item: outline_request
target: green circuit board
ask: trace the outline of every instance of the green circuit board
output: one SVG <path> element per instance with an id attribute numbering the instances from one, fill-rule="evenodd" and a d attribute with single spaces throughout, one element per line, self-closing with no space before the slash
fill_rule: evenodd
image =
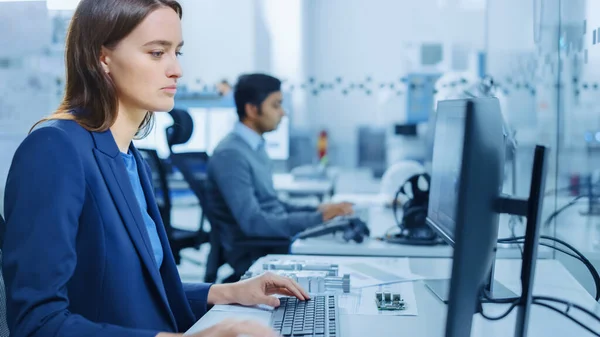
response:
<path id="1" fill-rule="evenodd" d="M 375 296 L 375 300 L 378 310 L 385 311 L 393 311 L 402 310 L 406 309 L 406 305 L 404 301 L 399 293 L 383 292 L 376 292 Z"/>

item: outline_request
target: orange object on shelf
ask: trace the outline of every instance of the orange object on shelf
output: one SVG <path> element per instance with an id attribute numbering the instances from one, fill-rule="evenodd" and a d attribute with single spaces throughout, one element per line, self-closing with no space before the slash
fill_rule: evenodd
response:
<path id="1" fill-rule="evenodd" d="M 318 153 L 318 157 L 319 161 L 322 161 L 327 155 L 327 147 L 328 145 L 327 132 L 324 130 L 320 132 L 317 145 Z"/>

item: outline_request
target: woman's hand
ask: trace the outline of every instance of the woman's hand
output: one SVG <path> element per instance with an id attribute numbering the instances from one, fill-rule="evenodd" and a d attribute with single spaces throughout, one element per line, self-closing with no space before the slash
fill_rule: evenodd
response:
<path id="1" fill-rule="evenodd" d="M 260 304 L 276 307 L 280 305 L 279 299 L 271 295 L 275 294 L 296 297 L 301 300 L 307 300 L 311 297 L 302 289 L 298 283 L 289 278 L 280 276 L 270 272 L 266 272 L 260 276 L 237 282 L 237 283 L 221 285 L 213 285 L 210 289 L 208 297 L 208 302 L 214 304 L 228 304 L 235 303 L 247 306 L 259 305 Z"/>

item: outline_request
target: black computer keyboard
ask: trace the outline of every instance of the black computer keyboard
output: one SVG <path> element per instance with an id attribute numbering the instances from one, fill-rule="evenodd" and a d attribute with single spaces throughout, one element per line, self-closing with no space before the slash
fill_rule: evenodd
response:
<path id="1" fill-rule="evenodd" d="M 281 305 L 275 310 L 271 318 L 271 327 L 283 336 L 326 337 L 339 337 L 339 321 L 338 316 L 337 297 L 330 295 L 324 296 L 313 296 L 310 300 L 302 301 L 292 297 L 284 297 L 280 298 Z"/>

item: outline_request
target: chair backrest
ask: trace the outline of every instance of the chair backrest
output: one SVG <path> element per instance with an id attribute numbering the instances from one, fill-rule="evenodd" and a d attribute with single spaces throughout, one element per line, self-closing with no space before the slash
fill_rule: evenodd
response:
<path id="1" fill-rule="evenodd" d="M 214 218 L 209 204 L 207 184 L 206 179 L 197 182 L 197 194 L 203 214 L 211 225 L 211 229 L 209 233 L 210 251 L 207 260 L 205 272 L 205 277 L 204 281 L 208 283 L 216 283 L 219 268 L 226 263 L 223 249 L 221 246 L 221 242 L 219 233 L 218 222 L 213 220 Z"/>
<path id="2" fill-rule="evenodd" d="M 9 337 L 9 332 L 6 319 L 7 310 L 6 309 L 6 291 L 2 273 L 2 252 L 0 249 L 0 337 Z M 3 234 L 5 226 L 5 222 L 2 216 L 0 214 L 0 230 Z"/>
<path id="3" fill-rule="evenodd" d="M 192 191 L 199 201 L 203 210 L 203 195 L 201 183 L 205 181 L 207 177 L 206 170 L 209 158 L 205 152 L 191 152 L 187 153 L 171 153 L 170 158 L 172 165 L 182 174 L 184 179 Z"/>
<path id="4" fill-rule="evenodd" d="M 187 111 L 179 109 L 172 109 L 169 113 L 173 119 L 173 124 L 166 129 L 167 137 L 167 142 L 170 149 L 174 145 L 183 144 L 189 141 L 193 133 L 193 120 L 191 116 Z"/>
<path id="5" fill-rule="evenodd" d="M 202 207 L 203 200 L 202 191 L 202 186 L 199 184 L 206 179 L 206 172 L 209 156 L 204 152 L 196 152 L 174 153 L 172 149 L 172 145 L 184 144 L 189 141 L 193 132 L 193 119 L 187 111 L 179 109 L 174 109 L 169 112 L 174 121 L 172 125 L 166 129 L 167 136 L 167 140 L 170 150 L 170 155 L 169 159 L 175 168 L 180 171 L 190 188 L 198 199 Z"/>
<path id="6" fill-rule="evenodd" d="M 158 155 L 157 151 L 153 149 L 138 149 L 150 167 L 152 174 L 152 178 L 155 190 L 155 195 L 164 225 L 169 234 L 172 228 L 171 223 L 171 212 L 172 206 L 170 190 L 168 183 L 166 166 L 164 162 Z"/>

